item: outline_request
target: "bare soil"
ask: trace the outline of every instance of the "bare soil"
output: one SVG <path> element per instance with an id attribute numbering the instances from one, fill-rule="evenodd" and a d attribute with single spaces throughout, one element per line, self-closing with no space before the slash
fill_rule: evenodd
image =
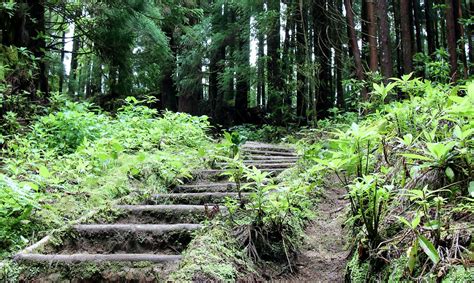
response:
<path id="1" fill-rule="evenodd" d="M 347 244 L 348 238 L 343 226 L 348 208 L 348 201 L 343 198 L 345 190 L 341 188 L 331 188 L 326 190 L 317 206 L 317 218 L 306 228 L 307 239 L 302 252 L 298 259 L 297 265 L 298 269 L 296 273 L 281 280 L 295 282 L 344 282 L 345 269 L 349 254 L 349 248 Z"/>

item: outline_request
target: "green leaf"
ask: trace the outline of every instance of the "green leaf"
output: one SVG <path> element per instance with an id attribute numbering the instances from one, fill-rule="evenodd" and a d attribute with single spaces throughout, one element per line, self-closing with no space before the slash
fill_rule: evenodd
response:
<path id="1" fill-rule="evenodd" d="M 421 213 L 417 213 L 413 220 L 412 219 L 411 225 L 412 229 L 416 229 L 421 221 L 422 214 Z"/>
<path id="2" fill-rule="evenodd" d="M 44 178 L 47 179 L 51 177 L 52 176 L 49 170 L 44 166 L 40 166 L 39 169 L 39 175 Z"/>
<path id="3" fill-rule="evenodd" d="M 447 167 L 445 171 L 447 177 L 448 177 L 450 181 L 454 181 L 453 180 L 455 176 L 454 171 L 449 167 Z"/>
<path id="4" fill-rule="evenodd" d="M 408 260 L 407 262 L 407 266 L 409 270 L 410 274 L 412 274 L 416 263 L 416 261 L 418 250 L 418 242 L 416 241 L 415 240 L 412 246 L 408 248 L 407 253 Z"/>
<path id="5" fill-rule="evenodd" d="M 400 222 L 405 225 L 409 228 L 412 228 L 410 222 L 403 217 L 401 216 L 399 216 L 397 217 Z"/>
<path id="6" fill-rule="evenodd" d="M 439 254 L 434 246 L 427 238 L 422 235 L 418 235 L 418 241 L 420 245 L 423 250 L 434 264 L 437 264 L 440 260 Z"/>
<path id="7" fill-rule="evenodd" d="M 430 220 L 432 221 L 428 221 L 424 227 L 425 229 L 430 230 L 438 230 L 440 227 L 440 222 L 437 220 Z"/>
<path id="8" fill-rule="evenodd" d="M 473 197 L 474 197 L 474 181 L 471 181 L 469 184 L 469 186 L 468 191 L 470 196 Z"/>
<path id="9" fill-rule="evenodd" d="M 411 159 L 427 161 L 434 161 L 430 158 L 422 155 L 416 154 L 407 153 L 405 154 L 400 154 L 403 156 Z"/>

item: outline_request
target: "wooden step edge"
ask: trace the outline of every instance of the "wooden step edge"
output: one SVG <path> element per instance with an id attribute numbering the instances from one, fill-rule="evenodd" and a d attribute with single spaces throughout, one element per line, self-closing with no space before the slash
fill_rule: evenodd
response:
<path id="1" fill-rule="evenodd" d="M 52 254 L 48 255 L 42 254 L 19 254 L 14 257 L 15 261 L 43 262 L 54 263 L 96 262 L 150 262 L 159 263 L 174 262 L 178 261 L 182 259 L 182 255 L 173 255 L 151 254 L 71 254 L 67 255 L 59 254 Z"/>
<path id="2" fill-rule="evenodd" d="M 197 184 L 189 185 L 179 185 L 174 188 L 187 189 L 198 188 L 202 188 L 209 187 L 207 188 L 220 187 L 235 187 L 236 185 L 236 183 L 230 182 L 225 183 L 221 182 L 216 182 L 212 183 Z"/>
<path id="3" fill-rule="evenodd" d="M 279 153 L 294 153 L 295 151 L 294 149 L 288 148 L 283 148 L 267 147 L 249 146 L 245 146 L 245 145 L 240 148 L 244 151 L 249 150 L 268 151 Z"/>
<path id="4" fill-rule="evenodd" d="M 187 212 L 198 212 L 202 211 L 203 213 L 206 209 L 211 209 L 214 207 L 210 205 L 189 205 L 178 204 L 174 205 L 119 205 L 115 206 L 116 209 L 133 212 L 149 211 L 160 212 L 180 212 L 178 213 Z M 227 209 L 224 207 L 220 207 L 220 209 Z"/>
<path id="5" fill-rule="evenodd" d="M 179 193 L 159 194 L 153 195 L 153 198 L 198 198 L 213 197 L 217 198 L 234 197 L 238 197 L 238 192 L 194 192 L 196 193 L 191 192 L 189 193 Z M 240 194 L 244 196 L 249 195 L 248 193 L 242 193 Z"/>
<path id="6" fill-rule="evenodd" d="M 227 170 L 219 169 L 206 169 L 208 170 L 203 170 L 195 172 L 195 174 L 200 175 L 218 175 L 227 172 Z M 283 171 L 287 169 L 278 168 L 274 168 L 270 169 L 266 168 L 267 169 L 262 169 L 259 171 L 265 172 L 276 173 L 280 173 Z"/>
<path id="7" fill-rule="evenodd" d="M 271 156 L 284 156 L 295 157 L 298 155 L 295 153 L 291 152 L 287 152 L 269 151 L 262 150 L 248 149 L 244 149 L 243 152 L 249 154 L 257 154 Z"/>
<path id="8" fill-rule="evenodd" d="M 254 142 L 247 142 L 242 145 L 242 148 L 246 148 L 265 149 L 269 149 L 281 151 L 294 151 L 294 147 L 290 146 L 279 145 L 269 144 Z"/>
<path id="9" fill-rule="evenodd" d="M 256 162 L 246 163 L 244 161 L 244 165 L 248 167 L 254 167 L 263 169 L 282 168 L 288 168 L 296 165 L 296 163 L 260 163 Z M 228 164 L 226 163 L 217 163 L 216 165 L 219 166 L 224 167 Z"/>
<path id="10" fill-rule="evenodd" d="M 249 160 L 258 161 L 256 162 L 263 160 L 270 160 L 270 159 L 274 161 L 293 161 L 294 159 L 296 162 L 299 158 L 299 156 L 281 156 L 275 157 L 268 155 L 246 155 L 244 161 L 251 161 Z"/>
<path id="11" fill-rule="evenodd" d="M 162 233 L 174 231 L 191 231 L 199 229 L 204 226 L 200 224 L 193 224 L 188 223 L 184 224 L 86 224 L 76 225 L 72 227 L 78 232 L 96 233 L 113 231 L 124 232 L 153 232 Z"/>

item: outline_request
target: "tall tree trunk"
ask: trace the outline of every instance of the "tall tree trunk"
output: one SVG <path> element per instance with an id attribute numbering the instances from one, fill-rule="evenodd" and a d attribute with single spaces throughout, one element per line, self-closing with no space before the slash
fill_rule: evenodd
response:
<path id="1" fill-rule="evenodd" d="M 306 30 L 307 26 L 305 26 L 306 19 L 303 10 L 302 4 L 302 0 L 299 0 L 299 3 L 297 3 L 296 14 L 296 38 L 297 48 L 296 52 L 297 68 L 297 80 L 296 84 L 297 88 L 296 107 L 296 115 L 299 123 L 303 123 L 305 121 L 307 104 L 306 103 L 305 94 L 305 90 L 307 82 L 305 73 L 306 61 L 307 44 L 306 37 Z"/>
<path id="2" fill-rule="evenodd" d="M 329 110 L 333 104 L 331 98 L 332 91 L 331 86 L 332 77 L 331 72 L 331 50 L 329 44 L 330 40 L 329 31 L 328 29 L 330 24 L 328 16 L 329 12 L 326 5 L 327 1 L 320 1 L 321 4 L 315 4 L 313 12 L 314 32 L 315 33 L 314 40 L 314 46 L 317 60 L 320 66 L 318 77 L 318 88 L 317 86 L 315 97 L 317 105 L 317 116 L 319 119 L 328 118 Z"/>
<path id="3" fill-rule="evenodd" d="M 162 71 L 161 77 L 161 82 L 160 86 L 161 96 L 160 107 L 162 110 L 167 109 L 171 111 L 176 111 L 178 106 L 176 85 L 174 83 L 173 77 L 176 66 L 176 62 L 177 48 L 171 28 L 163 30 L 169 39 L 169 43 L 172 55 L 169 59 Z"/>
<path id="4" fill-rule="evenodd" d="M 419 0 L 412 0 L 413 9 L 414 13 L 414 23 L 415 33 L 416 51 L 421 53 L 425 51 L 423 49 L 422 38 L 422 33 L 421 20 L 422 16 L 421 14 L 422 12 Z"/>
<path id="5" fill-rule="evenodd" d="M 474 62 L 474 25 L 471 24 L 468 31 L 468 38 L 469 56 L 469 60 L 471 63 Z M 474 1 L 470 0 L 468 7 L 468 14 L 470 18 L 474 18 Z M 469 74 L 474 76 L 474 64 L 470 64 L 470 70 Z"/>
<path id="6" fill-rule="evenodd" d="M 258 33 L 258 57 L 257 66 L 258 70 L 257 77 L 257 106 L 261 106 L 265 109 L 265 97 L 266 85 L 265 70 L 266 60 L 264 51 L 265 47 L 265 37 L 261 30 L 259 30 Z"/>
<path id="7" fill-rule="evenodd" d="M 281 75 L 280 56 L 279 50 L 280 46 L 280 0 L 268 0 L 267 6 L 269 11 L 273 12 L 275 14 L 272 18 L 271 27 L 267 36 L 267 44 L 268 60 L 267 64 L 268 72 L 268 84 L 269 88 L 268 93 L 268 103 L 267 108 L 270 113 L 275 114 L 276 120 L 280 120 L 282 116 L 281 110 L 282 106 L 282 90 L 283 84 Z M 277 121 L 277 123 L 281 123 L 281 121 Z"/>
<path id="8" fill-rule="evenodd" d="M 459 57 L 461 61 L 463 64 L 463 78 L 466 79 L 468 78 L 468 66 L 465 49 L 465 41 L 461 40 L 464 36 L 465 33 L 464 28 L 460 21 L 463 17 L 461 1 L 459 0 L 454 0 L 453 5 L 454 3 L 454 11 L 456 27 L 456 38 L 458 45 L 459 52 Z"/>
<path id="9" fill-rule="evenodd" d="M 455 13 L 456 13 L 454 1 L 457 0 L 446 0 L 445 4 L 447 5 L 446 14 L 447 36 L 448 51 L 449 53 L 450 69 L 450 73 L 451 81 L 455 81 L 459 78 L 458 71 L 458 64 L 457 47 L 456 24 L 456 18 Z"/>
<path id="10" fill-rule="evenodd" d="M 369 52 L 369 67 L 372 72 L 376 72 L 378 69 L 378 59 L 377 36 L 377 24 L 375 12 L 375 5 L 374 0 L 366 0 L 367 10 L 368 30 Z"/>
<path id="11" fill-rule="evenodd" d="M 412 58 L 413 54 L 412 47 L 412 42 L 410 20 L 410 15 L 412 12 L 410 9 L 410 0 L 400 0 L 400 15 L 401 37 L 403 57 L 403 74 L 411 73 L 413 70 L 413 65 Z"/>
<path id="12" fill-rule="evenodd" d="M 65 54 L 65 43 L 66 32 L 63 32 L 62 35 L 61 49 L 60 60 L 60 68 L 59 73 L 60 71 L 59 78 L 59 92 L 62 93 L 63 91 L 64 82 L 65 72 L 64 64 Z"/>
<path id="13" fill-rule="evenodd" d="M 282 75 L 284 79 L 284 84 L 285 86 L 284 90 L 286 94 L 284 98 L 284 103 L 286 108 L 291 108 L 292 99 L 291 92 L 291 86 L 290 81 L 292 76 L 293 68 L 292 64 L 290 63 L 291 59 L 290 48 L 292 35 L 289 31 L 294 32 L 295 20 L 297 21 L 300 19 L 295 19 L 295 11 L 298 11 L 297 5 L 294 4 L 297 2 L 288 2 L 286 12 L 285 37 L 283 45 L 282 58 Z"/>
<path id="14" fill-rule="evenodd" d="M 361 81 L 365 79 L 363 66 L 362 63 L 360 50 L 358 44 L 354 21 L 354 15 L 352 7 L 352 0 L 344 0 L 344 2 L 346 13 L 346 18 L 349 32 L 348 37 L 349 35 L 351 49 L 355 64 L 355 71 L 357 79 L 361 80 Z M 364 87 L 361 91 L 362 100 L 366 101 L 368 98 L 368 92 Z"/>
<path id="15" fill-rule="evenodd" d="M 335 81 L 336 87 L 336 95 L 337 107 L 344 110 L 345 106 L 344 94 L 342 80 L 343 82 L 343 76 L 342 72 L 343 68 L 343 60 L 344 48 L 342 36 L 343 32 L 340 22 L 343 18 L 342 9 L 343 4 L 342 0 L 337 0 L 335 4 L 336 5 L 335 9 L 335 13 L 338 17 L 337 20 L 332 22 L 333 30 L 333 34 L 335 38 L 337 45 L 335 48 L 335 71 L 336 79 L 335 77 L 336 83 Z"/>
<path id="16" fill-rule="evenodd" d="M 248 105 L 248 97 L 250 89 L 249 63 L 250 49 L 250 17 L 246 12 L 242 12 L 243 20 L 238 21 L 241 22 L 242 26 L 239 31 L 239 35 L 236 46 L 237 46 L 238 57 L 237 64 L 238 62 L 237 75 L 236 91 L 235 104 L 235 108 L 236 116 L 234 120 L 239 123 L 245 123 L 249 122 Z"/>
<path id="17" fill-rule="evenodd" d="M 426 32 L 427 38 L 428 52 L 430 56 L 433 56 L 436 50 L 436 45 L 435 30 L 433 12 L 433 4 L 432 0 L 425 0 L 425 12 Z"/>
<path id="18" fill-rule="evenodd" d="M 390 32 L 388 20 L 387 16 L 388 14 L 388 9 L 387 0 L 379 0 L 377 7 L 379 23 L 379 38 L 381 49 L 381 67 L 382 73 L 385 78 L 385 83 L 388 83 L 388 78 L 391 78 L 393 75 L 393 66 L 391 54 L 390 39 Z"/>
<path id="19" fill-rule="evenodd" d="M 78 54 L 81 47 L 81 40 L 79 36 L 76 36 L 78 32 L 76 27 L 74 31 L 72 38 L 73 42 L 70 67 L 68 81 L 68 91 L 69 95 L 73 95 L 75 94 L 78 83 L 77 79 L 78 65 Z M 79 19 L 81 15 L 81 11 L 77 10 L 75 14 L 75 19 Z M 115 74 L 114 74 L 111 79 L 115 78 Z"/>
<path id="20" fill-rule="evenodd" d="M 47 96 L 49 92 L 48 71 L 47 64 L 45 56 L 46 46 L 46 40 L 44 35 L 46 34 L 45 25 L 45 0 L 31 0 L 27 1 L 29 8 L 30 18 L 27 22 L 28 29 L 30 33 L 30 43 L 28 47 L 35 57 L 40 59 L 38 64 L 39 68 L 38 72 L 37 87 Z"/>
<path id="21" fill-rule="evenodd" d="M 402 49 L 401 35 L 400 37 L 401 30 L 400 25 L 401 27 L 400 20 L 400 0 L 394 0 L 392 6 L 392 10 L 394 21 L 395 39 L 396 45 L 395 47 L 397 56 L 396 57 L 396 75 L 400 78 L 403 74 L 403 70 Z"/>
<path id="22" fill-rule="evenodd" d="M 370 58 L 369 45 L 369 26 L 368 13 L 367 0 L 361 0 L 361 14 L 360 18 L 361 30 L 361 56 L 363 63 L 367 64 L 368 66 Z M 351 0 L 352 3 L 354 3 L 354 0 Z M 356 17 L 354 20 L 356 21 Z"/>
<path id="23" fill-rule="evenodd" d="M 222 87 L 219 86 L 219 76 L 223 74 L 224 70 L 225 49 L 225 45 L 221 44 L 216 51 L 214 55 L 213 53 L 210 58 L 209 73 L 209 91 L 210 109 L 210 113 L 215 123 L 219 123 L 223 120 L 222 113 L 223 99 L 224 95 Z"/>

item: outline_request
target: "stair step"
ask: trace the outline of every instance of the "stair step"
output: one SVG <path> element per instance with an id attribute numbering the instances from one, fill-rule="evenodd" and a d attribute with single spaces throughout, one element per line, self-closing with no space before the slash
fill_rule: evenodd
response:
<path id="1" fill-rule="evenodd" d="M 232 191 L 236 189 L 236 183 L 226 182 L 217 182 L 215 183 L 202 183 L 187 185 L 180 185 L 175 187 L 171 189 L 171 191 L 176 193 L 180 193 L 187 192 L 185 193 L 200 192 L 221 192 Z"/>
<path id="2" fill-rule="evenodd" d="M 299 158 L 296 156 L 278 156 L 260 155 L 249 155 L 245 156 L 246 160 L 244 161 L 251 161 L 258 162 L 262 160 L 271 160 L 275 162 L 279 161 L 282 162 L 284 161 L 285 162 L 297 161 Z"/>
<path id="3" fill-rule="evenodd" d="M 190 231 L 199 229 L 203 226 L 200 224 L 192 224 L 186 223 L 188 224 L 88 224 L 76 225 L 72 227 L 78 232 L 93 233 L 116 232 L 144 232 L 163 233 L 175 231 Z"/>
<path id="4" fill-rule="evenodd" d="M 43 254 L 19 254 L 14 257 L 16 261 L 42 262 L 49 263 L 67 263 L 90 262 L 151 262 L 155 263 L 174 262 L 181 260 L 182 256 L 180 255 L 147 254 L 130 254 L 126 253 L 124 254 L 51 254 L 47 255 Z"/>
<path id="5" fill-rule="evenodd" d="M 284 169 L 291 167 L 295 165 L 295 163 L 269 163 L 251 162 L 244 162 L 245 165 L 249 167 L 255 167 L 259 169 L 271 169 L 286 168 Z M 215 165 L 221 166 L 219 167 L 224 167 L 228 164 L 224 163 L 218 163 Z"/>
<path id="6" fill-rule="evenodd" d="M 119 218 L 114 221 L 120 223 L 147 223 L 152 224 L 175 223 L 197 223 L 212 218 L 220 212 L 225 211 L 225 207 L 214 206 L 210 205 L 187 205 L 182 204 L 178 205 L 122 205 L 114 206 L 123 213 Z"/>
<path id="7" fill-rule="evenodd" d="M 293 148 L 282 146 L 265 144 L 261 143 L 247 142 L 241 147 L 244 149 L 251 149 L 267 151 L 271 151 L 288 152 L 293 152 L 294 150 Z"/>
<path id="8" fill-rule="evenodd" d="M 176 203 L 185 204 L 210 204 L 210 203 L 214 204 L 223 203 L 225 200 L 225 198 L 238 198 L 238 192 L 200 192 L 198 193 L 180 193 L 162 194 L 158 194 L 153 196 L 154 200 L 158 202 L 167 201 L 171 201 Z M 248 193 L 241 193 L 242 197 L 248 197 Z"/>
<path id="9" fill-rule="evenodd" d="M 283 164 L 287 163 L 288 164 L 295 165 L 298 160 L 297 158 L 285 159 L 272 159 L 271 157 L 267 157 L 266 159 L 255 160 L 251 160 L 247 159 L 243 161 L 245 165 L 246 164 Z"/>
<path id="10" fill-rule="evenodd" d="M 192 239 L 193 235 L 192 231 L 200 229 L 203 225 L 190 223 L 180 224 L 125 224 L 97 224 L 77 225 L 73 226 L 75 232 L 64 237 L 60 246 L 50 246 L 45 249 L 45 254 L 61 254 L 65 255 L 72 254 L 167 254 L 173 255 L 181 253 L 185 249 Z"/>
<path id="11" fill-rule="evenodd" d="M 204 178 L 213 178 L 222 179 L 227 177 L 229 176 L 223 176 L 222 174 L 226 172 L 227 172 L 227 170 L 219 169 L 209 169 L 207 170 L 203 170 L 196 172 L 196 175 L 200 177 L 201 179 Z M 263 172 L 267 172 L 271 173 L 272 176 L 275 176 L 279 174 L 285 170 L 286 169 L 277 168 L 275 169 L 264 169 L 260 170 Z"/>
<path id="12" fill-rule="evenodd" d="M 248 149 L 244 149 L 244 152 L 248 154 L 252 154 L 270 156 L 284 156 L 295 157 L 297 156 L 296 153 L 292 152 L 271 151 L 267 150 L 249 149 Z"/>

